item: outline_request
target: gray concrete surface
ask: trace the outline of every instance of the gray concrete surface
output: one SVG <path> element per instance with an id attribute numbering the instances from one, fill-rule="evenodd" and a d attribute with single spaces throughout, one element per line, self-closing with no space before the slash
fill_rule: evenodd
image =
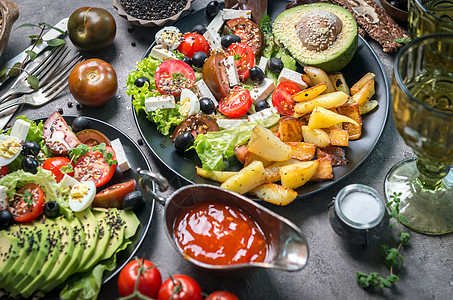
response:
<path id="1" fill-rule="evenodd" d="M 144 255 L 158 266 L 165 280 L 171 274 L 186 274 L 195 278 L 206 294 L 217 290 L 227 290 L 233 292 L 241 299 L 378 299 L 382 298 L 403 299 L 451 299 L 453 294 L 453 234 L 436 237 L 423 235 L 411 232 L 410 245 L 403 250 L 404 267 L 397 273 L 400 279 L 395 288 L 382 290 L 364 290 L 356 284 L 355 271 L 389 273 L 379 254 L 379 243 L 397 245 L 396 232 L 389 232 L 384 238 L 365 249 L 345 243 L 330 227 L 327 215 L 327 206 L 342 186 L 352 183 L 362 183 L 373 187 L 382 194 L 385 175 L 396 162 L 413 156 L 413 152 L 404 143 L 398 134 L 390 116 L 378 146 L 367 160 L 347 179 L 312 197 L 296 201 L 287 207 L 266 206 L 296 223 L 307 237 L 311 253 L 308 264 L 304 270 L 293 273 L 269 270 L 260 270 L 244 278 L 236 279 L 217 277 L 194 268 L 181 258 L 170 245 L 164 233 L 162 223 L 162 207 L 156 206 L 151 228 L 139 252 L 140 256 Z M 118 73 L 119 87 L 116 99 L 101 108 L 77 110 L 75 106 L 69 109 L 66 102 L 74 100 L 68 91 L 57 100 L 40 108 L 25 108 L 20 112 L 30 117 L 45 117 L 57 108 L 63 108 L 65 114 L 90 116 L 101 119 L 121 129 L 136 141 L 141 137 L 133 119 L 131 100 L 126 94 L 125 82 L 128 74 L 143 55 L 153 40 L 156 29 L 133 27 L 125 20 L 119 16 L 109 0 L 79 0 L 75 1 L 57 0 L 16 0 L 20 10 L 20 16 L 14 27 L 24 23 L 48 22 L 52 25 L 79 7 L 87 5 L 103 7 L 111 12 L 117 23 L 117 34 L 113 46 L 95 56 L 112 64 Z M 25 48 L 29 42 L 28 35 L 35 34 L 29 28 L 13 29 L 7 49 L 0 59 L 0 65 Z M 153 166 L 153 170 L 161 173 L 171 181 L 171 189 L 163 195 L 168 195 L 184 182 L 162 166 L 144 144 L 142 149 Z M 118 298 L 116 278 L 103 287 L 99 299 Z M 392 72 L 393 56 L 384 54 L 376 43 L 371 43 L 382 61 L 389 76 Z M 203 8 L 208 0 L 197 0 L 192 3 L 193 10 Z"/>

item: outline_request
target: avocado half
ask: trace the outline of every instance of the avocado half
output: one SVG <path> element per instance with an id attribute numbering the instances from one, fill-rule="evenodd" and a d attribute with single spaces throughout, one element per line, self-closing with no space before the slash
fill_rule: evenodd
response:
<path id="1" fill-rule="evenodd" d="M 351 13 L 345 9 L 336 5 L 325 3 L 313 3 L 295 7 L 284 11 L 276 18 L 273 27 L 273 33 L 280 43 L 284 45 L 301 65 L 306 66 L 308 65 L 320 68 L 326 72 L 333 72 L 338 71 L 345 67 L 351 60 L 357 50 L 358 42 L 358 33 L 356 21 Z M 342 23 L 342 27 L 336 38 L 326 49 L 322 50 L 317 49 L 313 50 L 307 48 L 303 43 L 298 32 L 298 23 L 304 18 L 319 13 L 319 10 L 329 12 L 336 15 Z"/>

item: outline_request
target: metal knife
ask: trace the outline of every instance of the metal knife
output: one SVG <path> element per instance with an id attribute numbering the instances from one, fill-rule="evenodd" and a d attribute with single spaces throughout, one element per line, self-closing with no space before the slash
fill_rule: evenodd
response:
<path id="1" fill-rule="evenodd" d="M 54 29 L 50 29 L 43 37 L 43 43 L 36 45 L 33 49 L 34 52 L 38 54 L 42 52 L 48 45 L 45 41 L 51 40 L 59 37 L 62 33 Z M 33 46 L 29 46 L 29 47 L 17 55 L 2 66 L 0 68 L 1 71 L 5 68 L 9 68 L 13 67 L 15 63 L 22 62 L 27 56 L 26 51 L 31 50 Z M 68 18 L 64 18 L 57 23 L 54 27 L 55 27 L 65 32 L 67 31 Z M 9 78 L 6 76 L 2 76 L 0 79 L 0 86 Z"/>
<path id="2" fill-rule="evenodd" d="M 63 34 L 56 29 L 50 29 L 43 37 L 43 43 L 34 47 L 33 50 L 35 52 L 39 55 L 48 45 L 45 41 L 57 38 Z M 4 112 L 0 112 L 0 132 L 4 128 L 18 107 L 14 107 Z M 31 46 L 13 58 L 0 68 L 1 71 L 4 68 L 11 68 L 16 62 L 21 62 L 25 59 L 27 55 L 24 51 L 31 50 Z M 67 31 L 68 18 L 65 18 L 60 21 L 53 27 L 55 27 L 65 32 Z M 0 86 L 8 77 L 4 76 L 5 78 L 0 79 Z"/>

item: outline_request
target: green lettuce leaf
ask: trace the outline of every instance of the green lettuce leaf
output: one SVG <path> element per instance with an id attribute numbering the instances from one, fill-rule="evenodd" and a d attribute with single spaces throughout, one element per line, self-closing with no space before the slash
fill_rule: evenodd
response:
<path id="1" fill-rule="evenodd" d="M 258 123 L 254 122 L 243 122 L 238 127 L 226 130 L 215 132 L 208 132 L 205 134 L 201 134 L 197 136 L 192 147 L 196 150 L 198 156 L 202 162 L 202 168 L 209 170 L 223 170 L 225 166 L 224 160 L 234 155 L 234 150 L 235 146 L 243 145 L 250 139 L 253 129 Z"/>
<path id="2" fill-rule="evenodd" d="M 43 190 L 46 196 L 46 202 L 51 201 L 55 201 L 59 204 L 61 213 L 65 215 L 69 219 L 73 218 L 69 205 L 65 192 L 57 183 L 51 172 L 38 166 L 36 174 L 29 173 L 21 169 L 8 174 L 1 178 L 0 179 L 0 184 L 8 188 L 6 192 L 8 199 L 13 199 L 17 189 L 30 182 L 32 182 L 40 186 Z"/>

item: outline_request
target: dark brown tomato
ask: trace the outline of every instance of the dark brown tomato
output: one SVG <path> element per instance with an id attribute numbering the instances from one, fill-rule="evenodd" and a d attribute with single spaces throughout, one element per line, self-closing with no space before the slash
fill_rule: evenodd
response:
<path id="1" fill-rule="evenodd" d="M 54 111 L 45 122 L 43 128 L 43 137 L 46 145 L 53 154 L 57 156 L 67 156 L 69 150 L 75 147 L 81 143 L 62 117 L 58 111 Z"/>
<path id="2" fill-rule="evenodd" d="M 81 7 L 73 12 L 70 16 L 68 22 L 68 34 L 70 39 L 75 46 L 83 50 L 90 51 L 106 49 L 114 40 L 116 32 L 116 24 L 112 15 L 106 10 L 102 8 L 90 7 Z"/>
<path id="3" fill-rule="evenodd" d="M 197 114 L 187 118 L 180 123 L 175 129 L 172 136 L 172 142 L 174 142 L 177 137 L 181 134 L 185 132 L 190 132 L 196 138 L 198 134 L 203 133 L 210 131 L 219 131 L 219 127 L 215 119 L 211 117 L 204 114 Z"/>
<path id="4" fill-rule="evenodd" d="M 229 89 L 229 83 L 225 68 L 221 62 L 225 57 L 225 53 L 217 53 L 210 56 L 205 62 L 202 69 L 202 77 L 206 84 L 212 92 L 216 99 L 220 99 L 224 98 L 228 95 Z"/>
<path id="5" fill-rule="evenodd" d="M 108 146 L 111 146 L 110 140 L 102 133 L 96 130 L 92 129 L 86 129 L 76 133 L 76 137 L 78 138 L 80 142 L 87 145 L 91 147 L 104 143 Z"/>
<path id="6" fill-rule="evenodd" d="M 261 29 L 257 24 L 252 21 L 248 19 L 242 18 L 236 18 L 228 21 L 227 25 L 233 33 L 241 38 L 241 42 L 246 44 L 252 49 L 255 56 L 259 55 L 264 47 L 264 35 Z"/>

